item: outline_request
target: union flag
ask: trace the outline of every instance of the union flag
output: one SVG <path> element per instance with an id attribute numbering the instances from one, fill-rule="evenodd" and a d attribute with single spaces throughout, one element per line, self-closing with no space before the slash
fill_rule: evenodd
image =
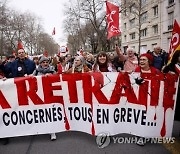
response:
<path id="1" fill-rule="evenodd" d="M 111 37 L 119 35 L 121 32 L 119 28 L 119 7 L 107 1 L 106 2 L 106 18 L 108 26 L 107 25 L 108 32 L 107 39 L 110 39 Z"/>

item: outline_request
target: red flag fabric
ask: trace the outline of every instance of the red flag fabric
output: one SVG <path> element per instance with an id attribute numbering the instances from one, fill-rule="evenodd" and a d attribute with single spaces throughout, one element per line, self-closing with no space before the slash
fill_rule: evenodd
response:
<path id="1" fill-rule="evenodd" d="M 110 39 L 111 37 L 119 35 L 121 33 L 119 27 L 119 7 L 107 1 L 106 2 L 106 17 L 108 25 L 108 32 L 107 39 Z"/>
<path id="2" fill-rule="evenodd" d="M 180 50 L 180 27 L 177 21 L 175 19 L 172 33 L 172 38 L 171 39 L 169 53 L 168 52 L 169 56 L 169 60 L 168 63 L 170 63 L 172 58 L 174 54 L 177 50 Z"/>
<path id="3" fill-rule="evenodd" d="M 44 51 L 43 55 L 46 57 L 48 57 L 48 51 Z"/>
<path id="4" fill-rule="evenodd" d="M 55 33 L 55 28 L 54 26 L 52 33 L 52 35 L 55 35 L 56 31 Z"/>
<path id="5" fill-rule="evenodd" d="M 16 51 L 13 50 L 12 52 L 12 56 L 13 54 L 16 58 Z"/>
<path id="6" fill-rule="evenodd" d="M 24 49 L 21 41 L 18 41 L 18 51 L 20 49 Z"/>
<path id="7" fill-rule="evenodd" d="M 84 52 L 83 49 L 80 49 L 80 54 L 82 57 Z"/>

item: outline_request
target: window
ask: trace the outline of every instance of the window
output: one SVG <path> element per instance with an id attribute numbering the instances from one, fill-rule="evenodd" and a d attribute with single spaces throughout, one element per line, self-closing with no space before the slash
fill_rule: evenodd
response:
<path id="1" fill-rule="evenodd" d="M 136 27 L 135 26 L 135 18 L 134 18 L 129 21 L 130 23 L 130 28 Z"/>
<path id="2" fill-rule="evenodd" d="M 133 13 L 133 9 L 135 4 L 133 4 L 129 7 L 130 13 Z"/>
<path id="3" fill-rule="evenodd" d="M 174 0 L 168 0 L 168 4 L 170 5 L 174 3 Z"/>
<path id="4" fill-rule="evenodd" d="M 145 23 L 147 20 L 147 12 L 145 12 L 141 14 L 140 19 L 141 23 Z"/>
<path id="5" fill-rule="evenodd" d="M 135 39 L 135 32 L 133 33 L 131 33 L 130 36 L 131 39 Z"/>
<path id="6" fill-rule="evenodd" d="M 127 16 L 127 10 L 125 8 L 124 12 L 124 16 Z"/>
<path id="7" fill-rule="evenodd" d="M 158 15 L 158 6 L 159 5 L 153 7 L 153 14 L 156 18 Z"/>
<path id="8" fill-rule="evenodd" d="M 124 23 L 124 28 L 126 31 L 126 23 Z"/>
<path id="9" fill-rule="evenodd" d="M 141 0 L 141 4 L 144 5 L 147 3 L 147 0 Z"/>
<path id="10" fill-rule="evenodd" d="M 145 37 L 147 34 L 147 28 L 144 29 L 140 31 L 140 35 L 141 37 Z"/>
<path id="11" fill-rule="evenodd" d="M 124 41 L 126 42 L 127 37 L 128 36 L 124 35 Z"/>
<path id="12" fill-rule="evenodd" d="M 173 28 L 174 16 L 174 12 L 170 12 L 169 14 L 168 12 L 168 19 L 169 21 L 168 26 L 168 30 L 172 29 Z"/>
<path id="13" fill-rule="evenodd" d="M 153 28 L 153 32 L 154 34 L 158 34 L 158 25 L 154 25 Z"/>

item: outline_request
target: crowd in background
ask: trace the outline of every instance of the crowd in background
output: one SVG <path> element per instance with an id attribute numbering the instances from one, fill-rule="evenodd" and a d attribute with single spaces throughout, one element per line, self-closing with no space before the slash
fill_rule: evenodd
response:
<path id="1" fill-rule="evenodd" d="M 96 55 L 86 52 L 84 52 L 80 55 L 76 54 L 75 55 L 67 54 L 64 56 L 56 56 L 52 58 L 48 58 L 44 56 L 39 57 L 33 56 L 33 58 L 26 56 L 24 49 L 19 49 L 17 55 L 18 56 L 12 55 L 8 56 L 6 60 L 0 62 L 0 78 L 9 78 L 20 77 L 32 74 L 34 70 L 40 71 L 43 62 L 48 61 L 48 66 L 59 74 L 64 73 L 72 73 L 95 72 L 130 72 L 128 73 L 135 72 L 149 72 L 154 73 L 152 72 L 158 73 L 162 72 L 166 73 L 169 72 L 173 73 L 178 73 L 175 68 L 175 64 L 179 64 L 179 51 L 177 51 L 172 60 L 171 64 L 167 65 L 168 59 L 168 54 L 164 51 L 157 45 L 152 52 L 149 51 L 140 55 L 135 52 L 133 48 L 127 48 L 126 54 L 123 53 L 117 45 L 115 48 L 115 52 L 109 52 L 111 53 L 104 52 L 100 52 Z"/>
<path id="2" fill-rule="evenodd" d="M 161 49 L 161 47 L 157 46 L 154 49 L 154 51 L 149 51 L 140 55 L 137 54 L 133 48 L 128 48 L 125 55 L 117 45 L 115 48 L 115 52 L 105 53 L 107 52 L 100 52 L 96 55 L 86 52 L 82 52 L 81 55 L 76 54 L 76 55 L 67 54 L 64 56 L 57 56 L 50 58 L 44 56 L 38 57 L 34 56 L 33 59 L 27 57 L 24 49 L 19 49 L 16 56 L 11 54 L 6 60 L 2 61 L 0 59 L 0 79 L 5 80 L 9 78 L 21 77 L 29 75 L 33 76 L 42 75 L 69 73 L 73 73 L 96 72 L 126 72 L 130 73 L 134 72 L 151 73 L 157 74 L 162 73 L 167 73 L 180 74 L 176 67 L 180 67 L 180 50 L 177 50 L 175 54 L 173 55 L 171 63 L 167 64 L 168 60 L 168 54 Z M 176 113 L 179 112 L 180 105 L 179 100 L 179 91 L 178 93 L 176 109 Z M 52 140 L 56 139 L 55 133 L 50 135 Z M 180 116 L 178 117 L 175 113 L 175 120 L 180 120 Z"/>

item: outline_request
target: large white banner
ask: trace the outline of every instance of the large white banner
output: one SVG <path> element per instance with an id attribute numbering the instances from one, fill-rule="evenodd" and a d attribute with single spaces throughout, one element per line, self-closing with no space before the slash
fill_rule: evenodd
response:
<path id="1" fill-rule="evenodd" d="M 72 130 L 85 132 L 94 135 L 104 132 L 107 132 L 111 135 L 122 133 L 126 133 L 146 137 L 170 137 L 172 132 L 173 121 L 178 84 L 178 76 L 170 74 L 162 74 L 158 75 L 133 73 L 129 74 L 125 73 L 81 73 L 79 74 L 71 74 L 55 75 L 9 79 L 5 81 L 0 81 L 0 138 L 5 137 L 21 136 L 57 132 L 68 131 Z"/>

